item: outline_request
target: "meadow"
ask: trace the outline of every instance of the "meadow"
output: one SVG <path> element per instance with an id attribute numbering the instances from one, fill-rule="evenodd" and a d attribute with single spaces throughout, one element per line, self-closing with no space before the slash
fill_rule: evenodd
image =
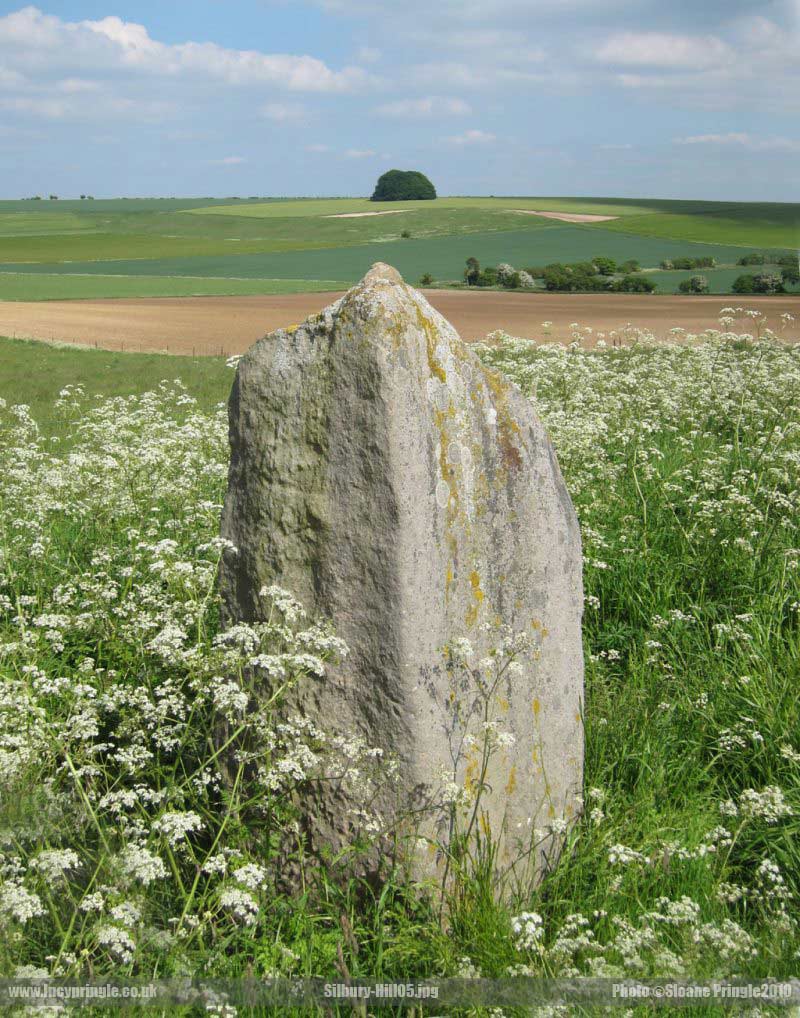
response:
<path id="1" fill-rule="evenodd" d="M 347 289 L 350 282 L 336 279 L 273 279 L 260 277 L 246 278 L 151 275 L 40 273 L 0 273 L 0 291 L 6 301 L 28 301 L 106 298 L 166 297 L 276 294 L 321 292 Z"/>
<path id="2" fill-rule="evenodd" d="M 0 775 L 3 817 L 0 853 L 0 974 L 211 976 L 315 975 L 408 981 L 408 976 L 535 974 L 615 976 L 792 976 L 800 958 L 800 709 L 796 688 L 800 665 L 800 349 L 763 333 L 756 314 L 721 320 L 720 329 L 683 346 L 658 345 L 641 333 L 620 347 L 583 348 L 580 330 L 569 347 L 496 335 L 478 354 L 519 383 L 548 427 L 580 519 L 584 545 L 587 757 L 583 816 L 570 831 L 562 858 L 537 889 L 503 907 L 480 870 L 462 872 L 443 913 L 425 887 L 410 888 L 390 866 L 378 891 L 310 869 L 305 893 L 292 898 L 274 892 L 271 828 L 293 823 L 292 796 L 302 794 L 324 754 L 297 739 L 265 745 L 264 779 L 253 788 L 224 785 L 209 734 L 220 713 L 256 740 L 272 730 L 269 704 L 250 715 L 247 665 L 258 652 L 275 655 L 292 683 L 321 668 L 337 647 L 286 595 L 275 593 L 271 624 L 221 635 L 215 593 L 219 515 L 226 480 L 227 424 L 223 402 L 233 375 L 223 360 L 112 354 L 0 340 L 3 499 L 0 505 Z"/>
<path id="3" fill-rule="evenodd" d="M 412 282 L 428 272 L 438 280 L 461 280 L 466 257 L 476 256 L 483 265 L 507 262 L 520 266 L 585 260 L 603 254 L 621 261 L 633 258 L 651 269 L 665 258 L 681 255 L 713 255 L 721 266 L 732 266 L 745 250 L 796 252 L 800 235 L 800 204 L 687 202 L 606 198 L 442 197 L 433 202 L 373 203 L 365 199 L 176 199 L 0 202 L 0 299 L 56 299 L 72 284 L 31 279 L 28 291 L 18 275 L 127 276 L 124 286 L 103 281 L 75 283 L 75 292 L 88 297 L 116 296 L 182 295 L 187 292 L 182 277 L 198 277 L 197 293 L 220 293 L 209 279 L 261 279 L 290 293 L 296 281 L 307 281 L 309 291 L 323 281 L 355 282 L 376 259 L 395 265 Z M 566 223 L 529 214 L 531 210 L 613 216 L 618 218 L 594 223 Z M 165 279 L 158 292 L 152 276 Z M 720 286 L 727 286 L 727 277 L 719 277 Z"/>

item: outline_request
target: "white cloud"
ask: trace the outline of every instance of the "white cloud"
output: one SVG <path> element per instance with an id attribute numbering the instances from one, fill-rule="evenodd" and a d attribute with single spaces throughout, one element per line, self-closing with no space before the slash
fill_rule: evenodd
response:
<path id="1" fill-rule="evenodd" d="M 247 159 L 244 157 L 236 155 L 232 155 L 220 159 L 211 161 L 212 165 L 225 166 L 238 166 L 246 163 Z"/>
<path id="2" fill-rule="evenodd" d="M 113 16 L 94 21 L 68 22 L 29 6 L 0 19 L 0 60 L 24 71 L 28 68 L 51 70 L 79 67 L 83 78 L 93 72 L 105 75 L 121 69 L 160 79 L 202 79 L 234 86 L 270 85 L 283 90 L 316 93 L 343 93 L 357 90 L 370 80 L 364 69 L 352 66 L 334 70 L 322 61 L 309 55 L 266 54 L 255 50 L 233 50 L 211 43 L 186 42 L 167 45 L 151 38 L 145 27 Z"/>
<path id="3" fill-rule="evenodd" d="M 608 143 L 599 145 L 600 150 L 607 151 L 628 151 L 633 149 L 635 145 L 628 143 Z"/>
<path id="4" fill-rule="evenodd" d="M 344 154 L 347 159 L 359 159 L 375 157 L 378 152 L 372 150 L 347 149 Z"/>
<path id="5" fill-rule="evenodd" d="M 80 78 L 67 78 L 55 83 L 54 87 L 56 91 L 67 94 L 88 93 L 97 92 L 101 90 L 101 86 L 97 81 L 93 81 Z"/>
<path id="6" fill-rule="evenodd" d="M 377 63 L 381 58 L 382 54 L 380 50 L 376 48 L 367 46 L 361 46 L 357 53 L 358 62 L 372 64 Z"/>
<path id="7" fill-rule="evenodd" d="M 328 153 L 332 150 L 327 144 L 316 143 L 305 146 L 305 151 L 309 153 L 316 154 Z"/>
<path id="8" fill-rule="evenodd" d="M 470 105 L 461 99 L 436 96 L 430 96 L 414 99 L 406 99 L 387 103 L 377 107 L 375 111 L 380 115 L 395 118 L 425 118 L 441 116 L 455 116 L 468 115 L 472 112 Z"/>
<path id="9" fill-rule="evenodd" d="M 494 141 L 496 136 L 494 134 L 475 129 L 471 129 L 460 135 L 455 136 L 451 136 L 446 139 L 449 143 L 460 146 L 467 145 L 485 144 Z"/>
<path id="10" fill-rule="evenodd" d="M 298 105 L 279 103 L 269 103 L 261 108 L 262 115 L 268 119 L 280 123 L 297 123 L 305 121 L 308 116 L 308 111 L 303 107 Z"/>
<path id="11" fill-rule="evenodd" d="M 656 32 L 622 32 L 610 37 L 594 51 L 595 59 L 603 63 L 626 66 L 643 66 L 657 68 L 704 68 L 721 65 L 733 59 L 733 51 L 729 45 L 715 36 L 697 36 L 679 35 Z"/>
<path id="12" fill-rule="evenodd" d="M 680 145 L 715 145 L 740 147 L 755 152 L 775 151 L 782 152 L 800 152 L 800 139 L 795 139 L 784 137 L 758 138 L 746 133 L 738 132 L 731 132 L 723 134 L 710 134 L 698 135 L 675 138 L 674 143 Z"/>

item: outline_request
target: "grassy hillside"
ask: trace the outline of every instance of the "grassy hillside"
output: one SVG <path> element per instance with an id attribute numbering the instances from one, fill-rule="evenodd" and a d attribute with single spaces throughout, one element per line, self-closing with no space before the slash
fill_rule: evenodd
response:
<path id="1" fill-rule="evenodd" d="M 446 197 L 428 202 L 373 203 L 365 199 L 166 199 L 95 201 L 0 202 L 0 270 L 18 273 L 67 273 L 135 277 L 123 284 L 75 284 L 74 293 L 91 296 L 186 294 L 185 284 L 173 281 L 159 285 L 144 277 L 222 277 L 230 279 L 307 280 L 312 290 L 322 281 L 354 281 L 377 258 L 393 263 L 412 281 L 427 271 L 441 279 L 460 279 L 465 258 L 475 256 L 485 265 L 505 261 L 519 266 L 583 260 L 602 254 L 621 260 L 636 258 L 647 268 L 674 254 L 713 254 L 722 265 L 733 264 L 743 250 L 797 250 L 800 204 L 680 202 L 602 198 L 510 197 Z M 613 216 L 617 218 L 595 223 L 567 224 L 528 213 L 535 210 Z M 0 281 L 0 299 L 17 299 L 27 289 L 18 281 Z M 64 284 L 30 283 L 40 299 L 64 295 Z M 209 282 L 190 293 L 222 292 Z M 251 292 L 234 286 L 224 292 Z"/>
<path id="2" fill-rule="evenodd" d="M 664 259 L 685 254 L 714 256 L 721 262 L 733 261 L 742 252 L 720 245 L 701 244 L 621 234 L 597 227 L 586 228 L 578 225 L 550 224 L 544 227 L 420 238 L 375 240 L 370 243 L 339 248 L 326 248 L 252 254 L 232 254 L 156 259 L 131 258 L 78 263 L 8 264 L 0 267 L 7 272 L 148 275 L 181 275 L 241 278 L 336 279 L 357 280 L 374 261 L 383 260 L 395 265 L 404 276 L 413 281 L 426 271 L 441 279 L 461 279 L 466 258 L 474 255 L 484 264 L 511 263 L 516 266 L 543 265 L 553 261 L 572 262 L 604 254 L 620 260 L 635 258 L 643 265 L 654 266 Z"/>
<path id="3" fill-rule="evenodd" d="M 54 411 L 54 405 L 65 386 L 83 386 L 88 394 L 99 397 L 125 396 L 157 388 L 162 380 L 180 377 L 203 411 L 211 411 L 214 406 L 227 399 L 233 379 L 233 373 L 223 358 L 210 356 L 177 358 L 159 354 L 118 353 L 79 347 L 0 337 L 0 398 L 14 404 L 24 402 L 46 435 L 58 434 L 64 423 Z"/>
<path id="4" fill-rule="evenodd" d="M 23 301 L 105 298 L 205 296 L 214 295 L 250 295 L 313 292 L 346 289 L 350 282 L 342 280 L 277 279 L 261 278 L 241 279 L 237 278 L 153 275 L 120 275 L 49 273 L 7 273 L 0 270 L 0 300 Z"/>

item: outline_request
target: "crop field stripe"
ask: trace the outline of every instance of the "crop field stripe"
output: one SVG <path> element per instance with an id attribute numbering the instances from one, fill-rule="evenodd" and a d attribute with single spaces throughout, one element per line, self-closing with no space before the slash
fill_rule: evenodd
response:
<path id="1" fill-rule="evenodd" d="M 294 293 L 344 290 L 349 285 L 347 281 L 339 280 L 272 279 L 239 277 L 169 276 L 142 276 L 119 274 L 69 273 L 8 273 L 0 271 L 0 302 L 104 298 L 147 297 L 278 295 Z"/>
<path id="2" fill-rule="evenodd" d="M 247 218 L 301 218 L 361 213 L 393 212 L 397 213 L 445 210 L 486 210 L 502 212 L 512 211 L 516 209 L 625 216 L 647 214 L 651 211 L 646 205 L 632 206 L 610 201 L 572 199 L 502 198 L 474 198 L 442 197 L 432 201 L 404 202 L 373 202 L 367 199 L 322 199 L 212 206 L 187 209 L 188 214 L 201 216 L 214 215 Z"/>
<path id="3" fill-rule="evenodd" d="M 609 230 L 634 236 L 682 240 L 686 243 L 707 243 L 696 235 L 701 232 L 713 242 L 749 250 L 773 249 L 784 250 L 797 250 L 800 245 L 800 227 L 796 224 L 757 223 L 714 217 L 673 215 L 668 213 L 634 217 L 603 223 L 604 227 Z"/>
<path id="4" fill-rule="evenodd" d="M 336 279 L 349 283 L 358 280 L 374 261 L 384 260 L 396 266 L 405 278 L 415 283 L 423 273 L 430 272 L 437 280 L 461 279 L 466 258 L 476 256 L 482 264 L 493 265 L 506 261 L 518 267 L 541 265 L 556 261 L 571 262 L 606 254 L 617 259 L 637 258 L 643 266 L 656 266 L 661 260 L 684 254 L 715 256 L 722 263 L 734 262 L 739 250 L 725 245 L 707 245 L 661 238 L 644 238 L 591 226 L 551 225 L 544 229 L 464 234 L 453 236 L 380 242 L 341 248 L 181 258 L 109 260 L 93 262 L 19 264 L 2 266 L 7 272 L 64 275 L 78 274 L 107 275 L 286 279 L 322 281 Z"/>

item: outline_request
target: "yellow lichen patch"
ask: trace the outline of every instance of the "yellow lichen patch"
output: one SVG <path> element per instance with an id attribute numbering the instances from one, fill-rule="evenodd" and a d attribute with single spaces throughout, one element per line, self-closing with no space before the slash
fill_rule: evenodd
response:
<path id="1" fill-rule="evenodd" d="M 538 698 L 534 698 L 532 702 L 532 709 L 534 716 L 538 718 L 541 708 L 540 702 Z"/>
<path id="2" fill-rule="evenodd" d="M 473 570 L 470 576 L 470 582 L 474 601 L 467 610 L 465 620 L 467 627 L 471 628 L 477 620 L 480 608 L 485 596 L 480 585 L 480 578 L 478 572 Z"/>
<path id="3" fill-rule="evenodd" d="M 446 372 L 436 357 L 435 353 L 437 333 L 434 325 L 417 304 L 416 308 L 417 320 L 418 326 L 426 338 L 428 363 L 431 373 L 436 377 L 444 384 L 447 380 Z"/>
<path id="4" fill-rule="evenodd" d="M 516 767 L 512 766 L 510 772 L 508 781 L 505 787 L 505 791 L 507 795 L 511 795 L 514 791 L 516 787 Z"/>
<path id="5" fill-rule="evenodd" d="M 531 756 L 533 764 L 534 763 L 536 763 L 538 758 L 538 749 L 535 747 L 532 751 Z"/>
<path id="6" fill-rule="evenodd" d="M 510 385 L 500 374 L 483 366 L 483 374 L 486 385 L 494 399 L 494 403 L 497 414 L 497 422 L 501 455 L 505 468 L 517 470 L 522 466 L 522 459 L 519 450 L 514 441 L 514 437 L 520 433 L 520 427 L 511 414 L 508 404 Z"/>
<path id="7" fill-rule="evenodd" d="M 465 788 L 469 794 L 474 794 L 478 780 L 479 766 L 477 758 L 473 756 L 468 760 L 465 776 Z"/>
<path id="8" fill-rule="evenodd" d="M 500 709 L 503 713 L 507 713 L 509 709 L 509 703 L 507 699 L 500 697 L 498 700 L 498 705 Z"/>
<path id="9" fill-rule="evenodd" d="M 551 818 L 555 817 L 556 812 L 554 807 L 551 803 L 548 808 L 548 816 Z"/>

